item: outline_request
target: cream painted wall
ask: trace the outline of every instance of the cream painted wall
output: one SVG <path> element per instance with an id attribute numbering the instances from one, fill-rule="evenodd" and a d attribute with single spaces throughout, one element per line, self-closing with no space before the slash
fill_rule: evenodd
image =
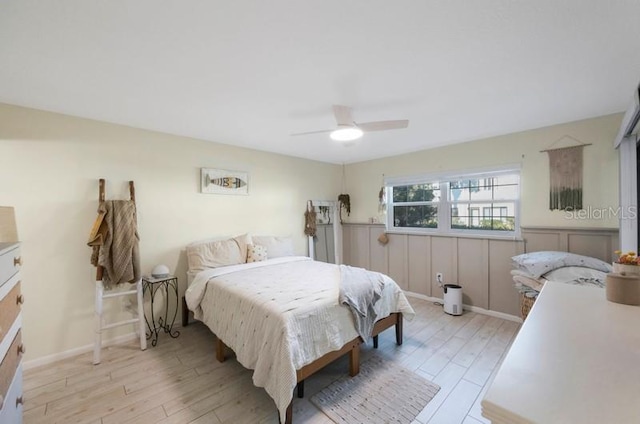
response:
<path id="1" fill-rule="evenodd" d="M 128 179 L 136 182 L 143 271 L 147 272 L 156 264 L 165 263 L 180 276 L 180 290 L 184 292 L 186 264 L 182 250 L 188 242 L 217 235 L 230 235 L 245 232 L 294 235 L 297 253 L 306 254 L 306 241 L 302 233 L 304 205 L 307 199 L 335 199 L 342 190 L 342 168 L 332 165 L 39 111 L 0 104 L 0 204 L 15 206 L 24 259 L 23 288 L 27 302 L 24 306 L 24 337 L 28 348 L 27 361 L 91 344 L 93 332 L 93 268 L 88 262 L 90 250 L 85 243 L 97 206 L 97 179 L 102 177 L 108 180 L 107 194 L 109 198 L 126 198 Z M 585 148 L 585 205 L 595 208 L 613 206 L 618 204 L 617 157 L 611 145 L 621 118 L 620 114 L 345 166 L 347 191 L 351 196 L 353 214 L 346 221 L 363 222 L 377 214 L 377 196 L 383 173 L 389 176 L 522 163 L 522 226 L 595 227 L 618 227 L 615 217 L 603 220 L 567 221 L 563 213 L 548 211 L 548 164 L 546 155 L 538 152 L 566 134 L 593 145 Z M 250 196 L 219 196 L 199 194 L 199 171 L 202 166 L 250 171 Z M 113 330 L 112 335 L 127 333 L 131 329 Z"/>
<path id="2" fill-rule="evenodd" d="M 306 241 L 303 234 L 303 213 L 307 199 L 336 199 L 339 192 L 341 169 L 333 165 L 136 129 L 67 116 L 0 104 L 0 205 L 14 205 L 24 261 L 22 287 L 26 300 L 23 311 L 25 343 L 27 347 L 27 360 L 45 357 L 93 343 L 93 301 L 95 270 L 89 263 L 90 250 L 85 244 L 97 210 L 98 178 L 107 179 L 107 198 L 128 198 L 127 181 L 134 180 L 136 187 L 142 268 L 147 274 L 155 264 L 164 263 L 180 277 L 181 293 L 185 288 L 185 259 L 182 250 L 189 242 L 218 235 L 233 235 L 245 232 L 294 236 L 296 253 L 307 254 Z M 200 167 L 208 167 L 248 171 L 250 175 L 250 196 L 207 195 L 199 193 Z M 111 336 L 129 332 L 131 328 L 112 331 Z"/>
<path id="3" fill-rule="evenodd" d="M 565 212 L 548 210 L 549 182 L 548 155 L 539 151 L 547 148 L 563 136 L 568 135 L 591 145 L 584 149 L 584 206 L 589 210 L 618 206 L 618 160 L 617 151 L 613 149 L 613 140 L 618 130 L 622 115 L 617 114 L 564 124 L 444 147 L 354 164 L 346 166 L 346 188 L 351 197 L 352 212 L 347 222 L 367 222 L 370 217 L 378 217 L 378 194 L 382 181 L 382 176 L 397 176 L 444 171 L 454 171 L 518 163 L 522 165 L 521 182 L 521 226 L 584 227 L 599 227 L 618 228 L 618 222 L 614 215 L 600 217 L 597 210 L 590 219 L 568 219 Z M 563 142 L 555 147 L 569 145 Z"/>

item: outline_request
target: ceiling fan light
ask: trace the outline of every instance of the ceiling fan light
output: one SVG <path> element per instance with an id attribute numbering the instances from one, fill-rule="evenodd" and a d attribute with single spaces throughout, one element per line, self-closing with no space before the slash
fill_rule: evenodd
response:
<path id="1" fill-rule="evenodd" d="M 363 132 L 360 128 L 354 127 L 343 127 L 336 130 L 330 133 L 331 139 L 337 141 L 344 142 L 353 141 L 363 136 Z"/>

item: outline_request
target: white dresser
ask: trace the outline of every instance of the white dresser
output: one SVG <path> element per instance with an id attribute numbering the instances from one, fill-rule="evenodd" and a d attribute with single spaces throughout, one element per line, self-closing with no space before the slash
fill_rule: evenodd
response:
<path id="1" fill-rule="evenodd" d="M 482 402 L 482 415 L 495 424 L 565 424 L 623 424 L 640 422 L 640 306 L 630 306 L 606 301 L 605 289 L 557 283 L 546 283 L 497 373 Z"/>
<path id="2" fill-rule="evenodd" d="M 18 243 L 0 243 L 0 382 L 0 423 L 22 424 L 23 401 L 22 392 L 22 367 L 21 363 L 24 352 L 24 347 L 22 343 L 21 332 L 22 321 L 21 316 L 21 305 L 24 299 L 20 291 L 20 273 L 21 263 L 20 248 Z"/>

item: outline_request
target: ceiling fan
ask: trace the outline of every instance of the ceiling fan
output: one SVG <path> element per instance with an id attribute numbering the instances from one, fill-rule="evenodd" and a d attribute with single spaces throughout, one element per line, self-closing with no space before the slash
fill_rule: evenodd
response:
<path id="1" fill-rule="evenodd" d="M 377 121 L 358 123 L 354 122 L 352 115 L 352 108 L 347 106 L 337 105 L 333 105 L 333 111 L 338 127 L 333 129 L 296 133 L 290 135 L 295 136 L 323 133 L 330 133 L 330 137 L 336 141 L 349 142 L 362 137 L 364 133 L 369 132 L 390 130 L 407 128 L 410 120 L 399 120 Z"/>

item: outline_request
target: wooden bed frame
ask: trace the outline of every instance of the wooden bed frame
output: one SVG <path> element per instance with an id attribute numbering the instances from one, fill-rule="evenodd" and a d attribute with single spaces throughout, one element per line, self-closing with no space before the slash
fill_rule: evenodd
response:
<path id="1" fill-rule="evenodd" d="M 341 349 L 334 351 L 328 353 L 309 364 L 296 371 L 297 377 L 297 394 L 300 399 L 304 394 L 304 380 L 335 360 L 348 353 L 349 355 L 349 375 L 353 377 L 359 373 L 360 357 L 360 345 L 364 341 L 358 336 L 344 345 Z M 391 313 L 388 317 L 378 320 L 375 324 L 372 332 L 374 349 L 378 347 L 378 334 L 394 325 L 395 326 L 396 336 L 396 343 L 401 346 L 403 339 L 403 326 L 402 313 Z M 225 362 L 226 346 L 223 341 L 216 337 L 216 357 L 219 362 Z M 293 398 L 286 411 L 286 419 L 284 424 L 292 424 L 292 413 Z M 183 314 L 183 326 L 185 322 Z"/>

